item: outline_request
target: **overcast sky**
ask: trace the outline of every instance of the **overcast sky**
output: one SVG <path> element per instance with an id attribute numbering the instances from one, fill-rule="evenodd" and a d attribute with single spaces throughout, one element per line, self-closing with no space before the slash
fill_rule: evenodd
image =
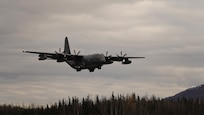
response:
<path id="1" fill-rule="evenodd" d="M 80 98 L 89 95 L 93 96 L 97 95 L 110 97 L 112 93 L 124 95 L 134 93 L 141 96 L 148 95 L 155 95 L 162 98 L 171 96 L 190 87 L 199 85 L 204 83 L 204 66 L 203 62 L 204 56 L 204 2 L 200 0 L 195 1 L 191 0 L 109 0 L 62 0 L 58 1 L 54 0 L 0 0 L 0 7 L 0 77 L 0 103 L 27 104 L 31 103 L 42 104 L 53 103 L 63 98 L 75 96 Z M 88 69 L 77 72 L 65 63 L 58 63 L 52 60 L 42 61 L 38 61 L 38 55 L 21 53 L 24 50 L 50 52 L 58 51 L 59 48 L 63 48 L 65 35 L 69 37 L 70 46 L 72 50 L 81 51 L 81 54 L 102 53 L 109 51 L 109 54 L 115 55 L 122 51 L 128 54 L 128 56 L 144 56 L 147 58 L 135 60 L 129 65 L 123 65 L 117 62 L 111 65 L 103 66 L 101 70 L 97 70 L 93 73 L 89 73 Z"/>

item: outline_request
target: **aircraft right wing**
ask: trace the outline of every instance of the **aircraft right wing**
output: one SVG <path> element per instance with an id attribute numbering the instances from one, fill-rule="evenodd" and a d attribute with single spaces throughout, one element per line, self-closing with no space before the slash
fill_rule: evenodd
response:
<path id="1" fill-rule="evenodd" d="M 146 58 L 144 57 L 126 57 L 127 54 L 124 54 L 123 56 L 122 50 L 120 56 L 119 55 L 115 56 L 107 56 L 108 52 L 106 52 L 106 56 L 105 56 L 107 61 L 109 62 L 118 61 L 123 63 L 121 64 L 130 64 L 132 61 L 129 59 L 135 59 Z"/>
<path id="2" fill-rule="evenodd" d="M 122 57 L 114 56 L 109 58 L 114 61 L 122 61 L 126 59 L 133 59 L 144 58 L 146 57 Z"/>

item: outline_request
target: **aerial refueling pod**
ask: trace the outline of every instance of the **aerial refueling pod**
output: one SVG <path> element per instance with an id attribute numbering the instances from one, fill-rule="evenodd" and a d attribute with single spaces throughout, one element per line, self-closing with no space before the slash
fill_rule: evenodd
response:
<path id="1" fill-rule="evenodd" d="M 45 54 L 40 54 L 39 56 L 39 60 L 43 60 L 47 59 L 47 55 Z"/>

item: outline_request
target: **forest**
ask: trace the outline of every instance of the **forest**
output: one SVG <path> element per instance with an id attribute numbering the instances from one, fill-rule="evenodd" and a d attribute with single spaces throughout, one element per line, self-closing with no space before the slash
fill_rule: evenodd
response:
<path id="1" fill-rule="evenodd" d="M 0 105 L 0 115 L 204 115 L 204 100 L 189 99 L 181 98 L 183 99 L 173 100 L 162 99 L 155 97 L 157 96 L 150 96 L 152 97 L 145 96 L 141 97 L 136 95 L 133 93 L 134 94 L 123 96 L 125 95 L 119 95 L 115 96 L 113 93 L 109 98 L 103 97 L 99 98 L 99 96 L 97 96 L 93 99 L 91 99 L 90 96 L 85 97 L 80 100 L 76 97 L 69 98 L 60 100 L 60 101 L 52 105 L 42 106 L 37 106 L 37 107 L 33 105 L 32 104 L 26 107 L 24 106 L 10 105 L 6 104 Z"/>

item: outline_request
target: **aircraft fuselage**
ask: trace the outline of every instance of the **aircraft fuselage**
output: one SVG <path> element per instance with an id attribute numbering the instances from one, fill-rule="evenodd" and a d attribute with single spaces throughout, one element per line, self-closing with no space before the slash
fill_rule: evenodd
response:
<path id="1" fill-rule="evenodd" d="M 66 61 L 70 66 L 78 71 L 82 70 L 83 69 L 89 69 L 90 72 L 94 71 L 95 68 L 101 69 L 101 66 L 105 65 L 103 64 L 108 64 L 106 63 L 106 59 L 104 55 L 102 54 L 92 54 L 90 55 L 85 55 L 81 58 L 74 60 L 68 60 Z"/>

